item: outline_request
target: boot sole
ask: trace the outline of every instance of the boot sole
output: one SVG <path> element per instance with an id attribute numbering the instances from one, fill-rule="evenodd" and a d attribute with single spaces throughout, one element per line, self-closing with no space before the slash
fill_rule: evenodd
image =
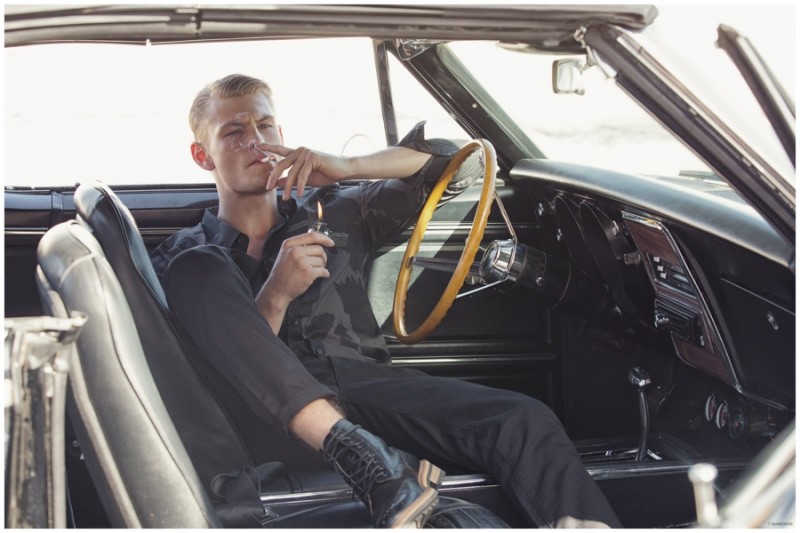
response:
<path id="1" fill-rule="evenodd" d="M 426 460 L 421 460 L 418 472 L 418 482 L 424 489 L 423 493 L 410 505 L 397 515 L 392 523 L 389 527 L 393 529 L 398 528 L 422 528 L 438 502 L 438 492 L 445 475 L 444 471 Z"/>

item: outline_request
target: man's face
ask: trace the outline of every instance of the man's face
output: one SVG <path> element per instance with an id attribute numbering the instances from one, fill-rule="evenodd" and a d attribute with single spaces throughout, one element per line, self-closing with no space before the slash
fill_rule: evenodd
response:
<path id="1" fill-rule="evenodd" d="M 262 94 L 253 94 L 237 97 L 213 99 L 209 104 L 205 127 L 206 141 L 202 144 L 207 156 L 211 160 L 220 185 L 236 193 L 264 193 L 269 172 L 273 169 L 273 162 L 260 162 L 265 158 L 263 154 L 253 149 L 253 146 L 261 143 L 282 144 L 282 137 L 276 121 L 274 110 L 268 99 Z"/>

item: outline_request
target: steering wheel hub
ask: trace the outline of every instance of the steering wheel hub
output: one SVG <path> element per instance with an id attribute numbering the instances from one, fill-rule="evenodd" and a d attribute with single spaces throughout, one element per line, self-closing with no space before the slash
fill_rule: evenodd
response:
<path id="1" fill-rule="evenodd" d="M 496 240 L 491 242 L 483 256 L 480 263 L 479 274 L 483 283 L 488 284 L 507 280 L 513 282 L 517 280 L 521 271 L 520 256 L 517 243 L 513 240 Z"/>

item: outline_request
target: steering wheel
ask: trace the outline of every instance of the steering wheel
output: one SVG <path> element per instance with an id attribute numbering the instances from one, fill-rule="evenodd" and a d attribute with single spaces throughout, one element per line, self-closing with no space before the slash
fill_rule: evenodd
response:
<path id="1" fill-rule="evenodd" d="M 472 266 L 486 227 L 495 190 L 496 156 L 493 146 L 487 140 L 477 139 L 466 143 L 455 155 L 435 185 L 421 211 L 404 255 L 398 275 L 393 304 L 393 323 L 398 340 L 406 344 L 412 344 L 423 340 L 440 324 L 459 292 Z M 453 272 L 450 280 L 437 303 L 429 315 L 415 331 L 407 333 L 405 325 L 405 312 L 408 287 L 413 264 L 424 262 L 415 258 L 428 224 L 446 188 L 464 161 L 474 152 L 483 149 L 484 161 L 484 181 L 473 222 L 463 250 L 455 268 L 441 268 L 430 265 L 434 260 L 423 261 L 430 267 Z"/>

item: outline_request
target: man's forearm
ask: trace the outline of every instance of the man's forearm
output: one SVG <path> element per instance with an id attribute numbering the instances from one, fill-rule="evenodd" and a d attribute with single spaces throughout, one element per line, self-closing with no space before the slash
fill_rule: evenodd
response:
<path id="1" fill-rule="evenodd" d="M 275 335 L 278 335 L 288 307 L 288 302 L 285 306 L 275 294 L 270 292 L 266 284 L 256 297 L 256 304 L 261 313 L 269 324 Z"/>
<path id="2" fill-rule="evenodd" d="M 352 157 L 348 159 L 348 166 L 347 179 L 360 179 L 364 178 L 379 179 L 404 178 L 412 175 L 421 169 L 432 155 L 404 147 L 391 147 L 368 155 Z"/>

